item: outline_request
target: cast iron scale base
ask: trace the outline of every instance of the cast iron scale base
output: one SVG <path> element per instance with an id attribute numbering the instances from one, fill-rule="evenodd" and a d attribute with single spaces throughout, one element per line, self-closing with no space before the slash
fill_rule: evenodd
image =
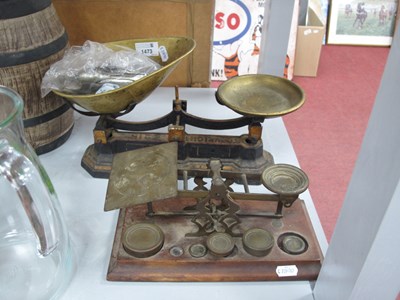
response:
<path id="1" fill-rule="evenodd" d="M 84 155 L 81 163 L 84 169 L 88 171 L 93 177 L 108 178 L 111 171 L 113 154 L 169 142 L 178 142 L 178 168 L 180 178 L 183 171 L 187 171 L 189 176 L 207 176 L 207 162 L 210 157 L 218 157 L 224 164 L 223 174 L 229 173 L 238 175 L 246 172 L 248 183 L 253 184 L 260 184 L 259 180 L 262 172 L 266 167 L 274 163 L 272 155 L 263 149 L 262 134 L 262 128 L 261 124 L 265 118 L 260 116 L 244 116 L 233 119 L 219 120 L 206 119 L 195 116 L 187 112 L 187 101 L 179 99 L 178 89 L 176 87 L 176 97 L 173 101 L 172 111 L 166 115 L 154 120 L 143 122 L 129 122 L 117 119 L 115 115 L 100 115 L 94 130 L 94 139 L 95 143 L 89 146 Z M 200 128 L 212 130 L 221 130 L 238 128 L 248 126 L 248 133 L 238 136 L 188 134 L 185 130 L 185 125 L 190 125 Z M 163 128 L 168 127 L 168 133 L 147 132 L 151 130 Z M 242 182 L 240 177 L 234 176 L 236 182 Z M 127 111 L 131 111 L 135 107 L 134 103 Z"/>

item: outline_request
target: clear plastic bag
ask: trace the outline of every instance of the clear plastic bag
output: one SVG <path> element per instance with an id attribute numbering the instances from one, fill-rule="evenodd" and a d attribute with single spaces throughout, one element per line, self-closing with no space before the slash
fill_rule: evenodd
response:
<path id="1" fill-rule="evenodd" d="M 161 68 L 159 64 L 148 57 L 129 48 L 121 47 L 121 50 L 115 51 L 100 43 L 91 41 L 87 41 L 81 46 L 74 46 L 67 50 L 61 60 L 53 64 L 46 73 L 42 81 L 41 88 L 42 97 L 46 96 L 52 89 L 71 94 L 93 94 L 105 92 L 127 85 Z"/>

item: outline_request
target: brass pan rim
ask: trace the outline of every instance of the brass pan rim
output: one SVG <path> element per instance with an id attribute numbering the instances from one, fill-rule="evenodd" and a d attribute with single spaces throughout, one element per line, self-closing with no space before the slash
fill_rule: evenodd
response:
<path id="1" fill-rule="evenodd" d="M 282 116 L 295 111 L 303 105 L 305 101 L 305 93 L 303 89 L 293 82 L 285 78 L 266 74 L 249 74 L 233 77 L 226 81 L 219 86 L 216 93 L 216 98 L 219 103 L 228 107 L 234 111 L 244 116 L 270 118 Z M 230 98 L 229 91 L 233 86 L 239 91 L 233 96 L 244 98 L 244 90 L 250 91 L 255 90 L 260 86 L 264 88 L 270 88 L 276 94 L 285 98 L 284 89 L 289 89 L 292 93 L 296 94 L 296 99 L 289 99 L 290 105 L 283 108 L 277 109 L 274 111 L 270 109 L 266 110 L 262 107 L 258 110 L 250 109 L 244 105 L 239 105 L 237 100 Z M 244 85 L 249 85 L 249 88 L 239 88 Z M 277 85 L 280 88 L 276 89 Z"/>

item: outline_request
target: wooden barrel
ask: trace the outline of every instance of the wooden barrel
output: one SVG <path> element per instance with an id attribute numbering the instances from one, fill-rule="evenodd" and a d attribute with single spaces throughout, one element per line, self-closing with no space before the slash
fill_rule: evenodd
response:
<path id="1" fill-rule="evenodd" d="M 64 99 L 52 93 L 42 99 L 40 89 L 42 78 L 51 65 L 61 59 L 68 46 L 68 37 L 50 0 L 0 0 L 0 84 L 16 90 L 24 100 L 24 109 L 23 113 L 25 134 L 28 141 L 38 154 L 46 153 L 62 145 L 70 135 L 74 124 L 73 111 Z"/>

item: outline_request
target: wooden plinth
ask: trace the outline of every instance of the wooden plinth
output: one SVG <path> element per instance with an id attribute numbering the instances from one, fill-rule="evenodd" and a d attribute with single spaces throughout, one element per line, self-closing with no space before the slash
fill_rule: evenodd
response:
<path id="1" fill-rule="evenodd" d="M 242 237 L 234 237 L 235 249 L 228 257 L 218 257 L 208 251 L 205 256 L 198 258 L 192 257 L 189 251 L 190 246 L 194 244 L 201 244 L 206 245 L 207 236 L 197 237 L 185 237 L 187 233 L 197 232 L 197 226 L 191 222 L 191 216 L 164 216 L 146 217 L 147 206 L 143 205 L 121 210 L 118 222 L 108 271 L 107 280 L 114 281 L 193 281 L 211 282 L 222 281 L 266 281 L 289 280 L 315 280 L 319 273 L 323 257 L 303 201 L 297 199 L 292 207 L 284 209 L 284 216 L 281 220 L 263 217 L 245 216 L 240 217 L 241 223 L 235 226 L 234 233 L 243 233 L 247 230 L 255 227 L 270 231 L 274 235 L 275 242 L 271 252 L 265 257 L 256 257 L 248 254 L 243 247 Z M 129 226 L 139 222 L 146 222 L 158 225 L 162 230 L 165 236 L 163 248 L 153 256 L 146 258 L 137 258 L 130 255 L 124 250 L 121 239 L 125 229 Z M 296 255 L 285 253 L 278 244 L 279 237 L 287 232 L 301 235 L 307 242 L 307 249 L 304 253 Z M 187 206 L 195 203 L 194 199 L 180 199 L 162 200 L 154 204 L 154 211 L 178 211 Z M 237 201 L 241 208 L 240 214 L 248 212 L 273 211 L 276 204 L 270 202 L 254 201 Z M 173 255 L 171 249 L 183 249 L 183 254 L 177 257 Z M 293 270 L 293 265 L 298 269 L 297 276 L 290 272 L 285 274 L 286 269 Z M 278 276 L 278 273 L 290 276 Z"/>

